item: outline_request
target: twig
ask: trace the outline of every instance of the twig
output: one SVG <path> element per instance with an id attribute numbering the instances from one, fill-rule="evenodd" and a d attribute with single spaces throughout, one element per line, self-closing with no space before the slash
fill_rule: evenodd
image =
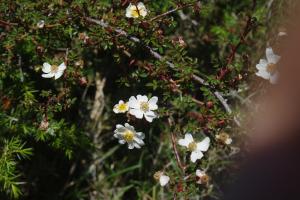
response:
<path id="1" fill-rule="evenodd" d="M 175 8 L 166 12 L 156 16 L 149 20 L 151 22 L 163 17 L 173 13 L 177 11 L 185 8 L 188 7 L 192 6 L 199 2 L 200 4 L 200 1 L 197 1 L 187 4 L 179 6 L 178 6 Z"/>
<path id="2" fill-rule="evenodd" d="M 129 35 L 128 33 L 123 30 L 119 28 L 115 28 L 111 26 L 107 23 L 102 20 L 99 20 L 88 17 L 85 17 L 86 21 L 97 24 L 106 29 L 110 29 L 116 33 L 125 37 L 131 41 L 135 43 L 142 44 L 142 41 L 138 38 L 134 36 Z M 174 69 L 176 67 L 175 66 L 172 62 L 168 61 L 165 60 L 162 55 L 161 55 L 154 50 L 148 45 L 143 44 L 144 48 L 146 48 L 152 56 L 158 60 L 166 63 L 170 68 Z M 213 90 L 213 93 L 219 100 L 221 102 L 225 109 L 229 114 L 232 114 L 232 111 L 227 103 L 225 99 L 224 99 L 219 91 Z M 198 76 L 194 74 L 193 73 L 192 78 L 193 80 L 199 83 L 209 87 L 212 91 L 212 88 L 205 80 Z M 240 125 L 240 124 L 239 120 L 235 117 L 234 121 L 239 127 Z"/>
<path id="3" fill-rule="evenodd" d="M 177 163 L 179 167 L 182 171 L 184 174 L 185 168 L 182 164 L 177 150 L 176 143 L 176 138 L 173 132 L 171 132 L 171 136 L 173 151 L 175 155 Z"/>
<path id="4" fill-rule="evenodd" d="M 240 37 L 238 44 L 233 47 L 231 51 L 231 54 L 228 56 L 226 66 L 225 64 L 225 68 L 226 68 L 234 61 L 236 53 L 237 53 L 237 51 L 241 45 L 245 42 L 245 39 L 251 30 L 252 22 L 252 17 L 250 16 L 248 16 L 248 19 L 245 27 Z"/>
<path id="5" fill-rule="evenodd" d="M 9 26 L 14 26 L 19 25 L 17 23 L 5 22 L 7 21 L 0 20 L 0 25 Z"/>

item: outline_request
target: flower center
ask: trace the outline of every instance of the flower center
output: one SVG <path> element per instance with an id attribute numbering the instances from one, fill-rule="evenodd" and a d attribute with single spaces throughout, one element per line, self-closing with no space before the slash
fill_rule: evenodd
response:
<path id="1" fill-rule="evenodd" d="M 133 141 L 134 135 L 135 134 L 131 131 L 129 130 L 127 130 L 125 131 L 123 136 L 125 141 L 128 142 L 129 142 Z"/>
<path id="2" fill-rule="evenodd" d="M 132 15 L 135 17 L 139 17 L 139 13 L 138 9 L 134 9 L 132 12 Z"/>
<path id="3" fill-rule="evenodd" d="M 149 110 L 149 106 L 148 102 L 141 102 L 140 105 L 140 109 L 144 112 L 150 111 Z"/>
<path id="4" fill-rule="evenodd" d="M 218 138 L 222 141 L 224 142 L 229 138 L 228 134 L 224 133 L 221 133 Z"/>
<path id="5" fill-rule="evenodd" d="M 272 63 L 268 64 L 268 65 L 266 69 L 268 73 L 269 71 L 270 74 L 274 74 L 277 68 L 276 64 Z"/>
<path id="6" fill-rule="evenodd" d="M 56 73 L 58 70 L 58 66 L 56 65 L 51 65 L 51 71 L 52 73 Z"/>
<path id="7" fill-rule="evenodd" d="M 190 150 L 191 152 L 196 150 L 197 146 L 196 142 L 191 142 L 192 143 L 189 143 L 188 148 L 189 152 Z"/>
<path id="8" fill-rule="evenodd" d="M 159 180 L 162 174 L 162 172 L 160 171 L 159 171 L 155 172 L 155 174 L 153 176 L 155 180 Z"/>
<path id="9" fill-rule="evenodd" d="M 205 174 L 206 175 L 204 175 L 200 177 L 201 183 L 206 184 L 209 182 L 209 176 Z"/>
<path id="10" fill-rule="evenodd" d="M 127 104 L 123 104 L 125 103 L 121 104 L 118 106 L 118 110 L 124 112 L 122 111 L 127 111 Z"/>

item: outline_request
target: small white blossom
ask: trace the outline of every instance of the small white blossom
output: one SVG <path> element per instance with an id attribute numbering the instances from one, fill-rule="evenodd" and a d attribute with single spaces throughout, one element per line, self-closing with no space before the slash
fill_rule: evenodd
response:
<path id="1" fill-rule="evenodd" d="M 136 118 L 141 119 L 144 117 L 148 122 L 152 122 L 155 117 L 156 119 L 157 115 L 152 111 L 158 109 L 157 103 L 158 99 L 159 98 L 155 96 L 151 98 L 150 97 L 149 101 L 147 96 L 137 95 L 137 97 L 131 96 L 128 103 L 130 109 L 129 112 L 130 114 L 135 116 Z"/>
<path id="2" fill-rule="evenodd" d="M 64 62 L 59 65 L 60 66 L 55 65 L 51 65 L 48 63 L 44 63 L 42 68 L 42 72 L 43 70 L 44 74 L 42 74 L 42 77 L 46 78 L 50 78 L 54 77 L 55 79 L 55 80 L 61 77 L 63 74 L 66 68 L 66 66 Z"/>
<path id="3" fill-rule="evenodd" d="M 144 133 L 140 132 L 136 132 L 133 126 L 132 126 L 127 123 L 125 123 L 125 126 L 121 125 L 120 124 L 116 125 L 116 130 L 113 132 L 115 133 L 114 136 L 115 138 L 119 139 L 119 143 L 122 144 L 128 143 L 128 149 L 139 148 L 144 145 L 143 138 L 144 140 L 145 136 Z"/>
<path id="4" fill-rule="evenodd" d="M 133 4 L 130 3 L 126 10 L 126 17 L 129 18 L 137 18 L 141 16 L 144 17 L 146 16 L 148 11 L 147 10 L 145 6 L 142 2 L 139 2 L 137 5 Z"/>
<path id="5" fill-rule="evenodd" d="M 159 171 L 154 174 L 154 178 L 159 181 L 159 182 L 162 187 L 166 186 L 169 182 L 170 181 L 170 177 L 164 174 L 163 172 Z"/>
<path id="6" fill-rule="evenodd" d="M 209 181 L 209 176 L 203 171 L 199 169 L 197 169 L 196 172 L 197 180 L 197 184 L 207 184 Z"/>
<path id="7" fill-rule="evenodd" d="M 266 51 L 266 58 L 268 59 L 261 59 L 259 63 L 259 64 L 256 65 L 256 67 L 259 71 L 255 74 L 258 76 L 264 78 L 262 79 L 270 80 L 271 85 L 272 84 L 276 84 L 278 80 L 279 76 L 279 73 L 277 69 L 277 64 L 279 61 L 281 57 L 277 55 L 275 55 L 272 49 L 273 48 L 267 48 Z"/>
<path id="8" fill-rule="evenodd" d="M 232 139 L 227 133 L 223 132 L 221 133 L 216 135 L 216 139 L 224 144 L 229 145 L 231 144 L 233 140 Z"/>
<path id="9" fill-rule="evenodd" d="M 44 20 L 40 20 L 37 24 L 37 27 L 41 29 L 44 28 L 45 24 L 45 21 Z"/>
<path id="10" fill-rule="evenodd" d="M 124 113 L 128 111 L 129 109 L 128 103 L 126 103 L 122 100 L 120 100 L 119 103 L 114 106 L 113 111 L 116 113 Z"/>
<path id="11" fill-rule="evenodd" d="M 191 157 L 190 157 L 192 162 L 196 162 L 196 160 L 200 159 L 204 156 L 203 153 L 204 151 L 205 153 L 208 149 L 210 144 L 210 138 L 208 137 L 204 138 L 201 142 L 195 142 L 192 135 L 190 133 L 186 133 L 188 134 L 185 134 L 185 138 L 183 139 L 179 139 L 178 144 L 187 148 L 191 153 Z"/>
<path id="12" fill-rule="evenodd" d="M 287 32 L 283 31 L 280 31 L 278 34 L 279 37 L 286 36 L 288 35 Z"/>

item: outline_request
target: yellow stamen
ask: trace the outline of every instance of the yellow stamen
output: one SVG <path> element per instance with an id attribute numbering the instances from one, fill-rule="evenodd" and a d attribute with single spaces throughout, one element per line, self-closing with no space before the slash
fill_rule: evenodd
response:
<path id="1" fill-rule="evenodd" d="M 58 70 L 58 66 L 56 65 L 51 65 L 51 71 L 52 73 L 56 73 Z"/>
<path id="2" fill-rule="evenodd" d="M 217 140 L 219 140 L 219 141 L 224 143 L 228 140 L 226 139 L 229 139 L 229 135 L 227 133 L 224 132 L 220 133 L 218 136 L 217 134 L 217 138 L 216 136 Z"/>
<path id="3" fill-rule="evenodd" d="M 204 175 L 200 177 L 201 183 L 206 184 L 208 183 L 210 178 L 209 177 L 209 176 L 205 174 L 206 175 Z"/>
<path id="4" fill-rule="evenodd" d="M 189 143 L 188 148 L 189 152 L 190 150 L 191 152 L 196 150 L 197 146 L 196 142 L 191 142 L 192 143 Z"/>
<path id="5" fill-rule="evenodd" d="M 270 63 L 269 65 L 268 63 L 267 70 L 266 68 L 267 72 L 269 72 L 270 74 L 274 74 L 275 73 L 277 68 L 276 64 L 272 63 Z"/>
<path id="6" fill-rule="evenodd" d="M 127 130 L 125 131 L 123 136 L 125 141 L 128 142 L 129 142 L 133 141 L 134 135 L 135 134 L 131 131 L 129 130 Z"/>
<path id="7" fill-rule="evenodd" d="M 126 103 L 123 103 L 118 105 L 118 110 L 122 112 L 123 112 L 127 111 L 128 107 Z"/>
<path id="8" fill-rule="evenodd" d="M 140 109 L 144 112 L 150 111 L 149 110 L 149 106 L 148 102 L 141 102 L 140 105 Z"/>
<path id="9" fill-rule="evenodd" d="M 162 172 L 160 171 L 159 171 L 155 172 L 155 174 L 153 176 L 155 180 L 159 180 L 162 174 Z"/>

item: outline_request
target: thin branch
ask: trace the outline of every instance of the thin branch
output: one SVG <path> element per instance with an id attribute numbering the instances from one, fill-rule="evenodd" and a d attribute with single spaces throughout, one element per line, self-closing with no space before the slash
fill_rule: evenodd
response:
<path id="1" fill-rule="evenodd" d="M 176 145 L 176 138 L 173 132 L 171 132 L 171 138 L 173 150 L 177 163 L 178 167 L 182 170 L 183 174 L 185 172 L 185 168 L 181 162 L 178 151 Z"/>
<path id="2" fill-rule="evenodd" d="M 200 1 L 197 1 L 187 4 L 179 6 L 178 6 L 175 8 L 166 12 L 156 16 L 149 20 L 151 22 L 163 17 L 173 13 L 179 10 L 192 6 L 199 2 L 200 4 Z"/>
<path id="3" fill-rule="evenodd" d="M 97 24 L 106 29 L 109 29 L 113 31 L 119 35 L 121 35 L 125 37 L 131 41 L 135 43 L 142 44 L 142 41 L 138 38 L 130 35 L 125 31 L 119 28 L 115 28 L 111 26 L 107 23 L 102 20 L 99 20 L 88 17 L 84 18 L 89 22 Z M 146 48 L 152 56 L 158 60 L 166 63 L 170 68 L 174 69 L 175 65 L 171 62 L 164 59 L 163 56 L 154 50 L 148 45 L 143 44 L 144 48 Z M 219 91 L 213 90 L 213 93 L 216 97 L 221 102 L 225 109 L 229 114 L 232 114 L 232 111 L 230 107 Z M 193 73 L 192 78 L 193 80 L 203 85 L 208 86 L 212 91 L 212 88 L 205 80 L 198 76 L 194 74 Z M 240 126 L 240 121 L 236 118 L 234 119 L 235 123 L 239 126 Z"/>
<path id="4" fill-rule="evenodd" d="M 2 20 L 0 20 L 0 25 L 9 26 L 14 26 L 19 25 L 17 23 L 13 23 Z"/>

